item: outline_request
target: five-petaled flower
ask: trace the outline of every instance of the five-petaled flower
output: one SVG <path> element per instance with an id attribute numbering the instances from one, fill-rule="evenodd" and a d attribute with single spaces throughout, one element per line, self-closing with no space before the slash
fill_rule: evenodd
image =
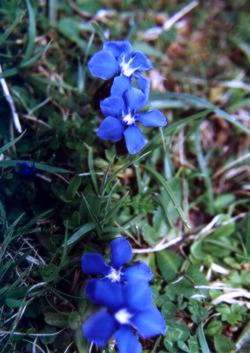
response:
<path id="1" fill-rule="evenodd" d="M 164 115 L 158 110 L 152 110 L 145 112 L 140 112 L 144 105 L 145 101 L 145 97 L 141 90 L 133 87 L 127 90 L 120 96 L 112 96 L 101 101 L 100 107 L 102 112 L 106 118 L 102 122 L 97 132 L 97 134 L 101 139 L 116 142 L 120 140 L 124 137 L 125 139 L 127 149 L 130 154 L 135 154 L 141 151 L 146 144 L 147 140 L 141 130 L 137 127 L 137 123 L 139 123 L 146 127 L 162 127 L 166 125 L 167 121 Z"/>
<path id="2" fill-rule="evenodd" d="M 108 41 L 103 44 L 103 49 L 93 55 L 88 64 L 89 70 L 94 77 L 97 77 L 105 80 L 113 78 L 113 81 L 110 92 L 111 96 L 121 95 L 134 84 L 137 88 L 141 90 L 144 95 L 144 102 L 146 103 L 149 95 L 150 85 L 149 80 L 142 75 L 142 72 L 150 70 L 152 67 L 150 60 L 140 51 L 133 51 L 131 44 L 127 41 Z"/>
<path id="3" fill-rule="evenodd" d="M 102 255 L 96 252 L 88 252 L 83 255 L 81 263 L 82 265 L 82 269 L 85 274 L 99 276 L 98 279 L 93 279 L 89 280 L 85 290 L 88 292 L 88 288 L 92 287 L 93 289 L 93 284 L 101 279 L 106 281 L 117 282 L 124 282 L 145 281 L 149 282 L 153 277 L 152 271 L 150 269 L 144 262 L 138 262 L 130 266 L 124 266 L 129 263 L 132 258 L 132 249 L 130 243 L 123 237 L 118 237 L 110 243 L 111 256 L 110 256 L 110 264 L 106 263 Z"/>
<path id="4" fill-rule="evenodd" d="M 82 262 L 84 271 L 90 274 L 99 274 L 103 276 L 102 278 L 89 280 L 86 287 L 86 293 L 88 298 L 95 304 L 102 305 L 104 308 L 91 316 L 84 323 L 82 327 L 82 331 L 87 340 L 101 347 L 105 346 L 111 338 L 114 338 L 118 349 L 119 353 L 139 353 L 143 350 L 137 336 L 144 338 L 148 338 L 165 333 L 166 325 L 162 315 L 153 303 L 152 294 L 149 283 L 152 278 L 152 274 L 146 264 L 138 263 L 125 269 L 123 268 L 124 264 L 131 260 L 132 254 L 130 245 L 124 238 L 120 237 L 111 242 L 111 263 L 113 267 L 108 266 L 104 261 L 102 256 L 97 253 L 88 254 L 84 255 Z M 114 271 L 119 273 L 114 275 Z"/>
<path id="5" fill-rule="evenodd" d="M 94 54 L 90 60 L 88 64 L 89 69 L 92 75 L 105 80 L 110 79 L 118 75 L 130 78 L 134 75 L 136 76 L 140 74 L 144 71 L 148 71 L 153 67 L 149 59 L 140 51 L 134 51 L 129 41 L 106 41 L 103 45 L 103 49 Z"/>

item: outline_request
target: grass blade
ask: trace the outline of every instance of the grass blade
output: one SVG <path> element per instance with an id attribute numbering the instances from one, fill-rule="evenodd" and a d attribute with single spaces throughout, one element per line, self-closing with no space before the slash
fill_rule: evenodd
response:
<path id="1" fill-rule="evenodd" d="M 199 126 L 195 133 L 195 145 L 198 162 L 200 168 L 204 179 L 207 190 L 208 201 L 208 208 L 209 212 L 213 213 L 214 209 L 214 200 L 213 189 L 210 174 L 208 169 L 207 162 L 202 150 L 200 133 L 199 130 Z"/>
<path id="2" fill-rule="evenodd" d="M 63 168 L 60 168 L 48 165 L 47 164 L 34 162 L 34 167 L 42 171 L 44 171 L 50 173 L 54 173 L 61 174 L 70 173 L 70 171 Z M 0 168 L 3 168 L 16 167 L 21 163 L 27 162 L 28 163 L 32 163 L 32 161 L 22 160 L 2 160 L 4 161 L 0 161 Z"/>
<path id="3" fill-rule="evenodd" d="M 208 109 L 212 111 L 217 114 L 217 116 L 229 122 L 241 130 L 250 135 L 250 129 L 245 126 L 238 121 L 235 116 L 230 114 L 213 104 L 204 98 L 199 97 L 191 94 L 181 93 L 176 93 L 168 92 L 163 94 L 157 94 L 155 101 L 152 101 L 151 104 L 153 107 L 162 108 L 160 107 L 166 108 L 166 101 L 168 104 L 168 108 L 181 108 L 185 109 L 192 106 L 201 109 Z"/>
<path id="4" fill-rule="evenodd" d="M 149 166 L 145 164 L 144 169 L 147 170 L 160 185 L 163 186 L 170 198 L 173 204 L 177 211 L 183 222 L 186 226 L 187 228 L 191 228 L 185 216 L 184 212 L 178 203 L 172 190 L 169 184 L 159 173 Z"/>
<path id="5" fill-rule="evenodd" d="M 200 345 L 200 346 L 202 353 L 211 353 L 209 348 L 205 337 L 203 328 L 202 324 L 200 324 L 197 330 L 197 335 Z"/>
<path id="6" fill-rule="evenodd" d="M 26 3 L 28 11 L 29 20 L 28 37 L 28 43 L 23 57 L 22 62 L 23 63 L 31 58 L 35 46 L 36 30 L 36 21 L 35 12 L 29 0 L 26 0 Z"/>
<path id="7" fill-rule="evenodd" d="M 17 143 L 23 136 L 25 134 L 25 130 L 24 132 L 15 139 L 14 139 L 6 144 L 4 146 L 0 147 L 0 154 L 4 153 L 7 150 Z"/>
<path id="8" fill-rule="evenodd" d="M 81 227 L 74 233 L 72 234 L 68 240 L 67 240 L 65 245 L 63 246 L 68 246 L 73 244 L 80 240 L 83 236 L 95 228 L 95 225 L 92 223 L 86 223 Z"/>

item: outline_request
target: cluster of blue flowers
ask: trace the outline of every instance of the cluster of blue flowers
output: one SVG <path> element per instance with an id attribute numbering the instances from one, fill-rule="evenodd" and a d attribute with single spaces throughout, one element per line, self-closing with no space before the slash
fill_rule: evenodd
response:
<path id="1" fill-rule="evenodd" d="M 151 289 L 149 283 L 152 279 L 153 275 L 149 267 L 144 262 L 137 262 L 131 265 L 126 265 L 132 260 L 132 249 L 130 243 L 123 237 L 120 236 L 111 242 L 110 246 L 111 254 L 110 262 L 107 264 L 101 254 L 97 253 L 87 253 L 82 256 L 82 269 L 85 274 L 97 277 L 88 280 L 86 285 L 85 292 L 88 299 L 93 303 L 102 307 L 102 309 L 88 318 L 84 323 L 82 327 L 82 331 L 85 338 L 90 342 L 100 347 L 106 346 L 111 338 L 113 338 L 119 353 L 141 353 L 142 348 L 137 336 L 144 338 L 148 338 L 165 333 L 166 325 L 162 315 L 156 307 L 153 302 Z"/>
<path id="2" fill-rule="evenodd" d="M 149 95 L 150 87 L 149 80 L 142 75 L 143 72 L 151 69 L 152 65 L 149 59 L 140 51 L 133 50 L 131 44 L 127 41 L 108 41 L 103 44 L 103 49 L 93 55 L 88 64 L 89 70 L 93 76 L 105 80 L 113 79 L 109 97 L 103 100 L 100 105 L 101 110 L 105 118 L 100 125 L 98 129 L 97 134 L 101 139 L 116 142 L 124 138 L 128 152 L 131 154 L 135 154 L 141 151 L 147 143 L 147 140 L 136 124 L 141 124 L 146 127 L 162 127 L 166 125 L 167 121 L 164 115 L 158 110 L 143 111 L 143 107 L 147 104 Z"/>

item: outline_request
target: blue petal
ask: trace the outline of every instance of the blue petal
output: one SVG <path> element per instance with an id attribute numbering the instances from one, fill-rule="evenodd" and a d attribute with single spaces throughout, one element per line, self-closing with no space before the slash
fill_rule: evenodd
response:
<path id="1" fill-rule="evenodd" d="M 108 51 L 101 50 L 93 55 L 91 59 L 89 60 L 88 65 L 89 71 L 91 72 L 92 76 L 100 78 L 106 80 L 112 78 L 119 70 L 119 65 L 117 61 L 113 55 Z"/>
<path id="2" fill-rule="evenodd" d="M 125 104 L 126 103 L 128 109 L 131 109 L 129 110 L 135 112 L 137 111 L 144 106 L 145 102 L 145 96 L 143 92 L 139 89 L 135 88 L 132 88 L 128 90 L 124 93 Z"/>
<path id="3" fill-rule="evenodd" d="M 141 353 L 142 349 L 140 342 L 139 342 L 137 337 L 135 336 L 130 328 L 126 326 L 122 326 L 115 334 L 116 344 L 118 348 L 118 352 L 121 353 Z"/>
<path id="4" fill-rule="evenodd" d="M 124 135 L 127 149 L 130 154 L 135 154 L 141 151 L 147 143 L 147 140 L 142 133 L 138 127 L 134 125 L 133 125 L 124 130 Z"/>
<path id="5" fill-rule="evenodd" d="M 146 127 L 162 127 L 167 125 L 167 121 L 164 115 L 158 110 L 152 110 L 150 111 L 136 115 L 136 120 L 143 124 Z"/>
<path id="6" fill-rule="evenodd" d="M 86 253 L 82 256 L 81 260 L 82 270 L 85 274 L 98 275 L 103 274 L 101 275 L 106 275 L 109 271 L 109 266 L 107 266 L 104 260 L 103 256 L 98 253 Z"/>
<path id="7" fill-rule="evenodd" d="M 156 307 L 153 307 L 140 312 L 133 316 L 131 320 L 132 325 L 136 328 L 140 336 L 144 338 L 149 338 L 157 335 L 164 334 L 165 334 L 166 328 L 166 324 L 164 319 L 159 311 Z"/>
<path id="8" fill-rule="evenodd" d="M 115 58 L 118 58 L 121 54 L 125 54 L 131 51 L 132 49 L 132 47 L 129 41 L 106 41 L 103 46 L 103 49 L 111 52 Z"/>
<path id="9" fill-rule="evenodd" d="M 127 77 L 123 75 L 121 75 L 116 77 L 115 76 L 111 89 L 111 95 L 114 96 L 122 96 L 125 91 L 131 88 L 131 80 Z"/>
<path id="10" fill-rule="evenodd" d="M 139 262 L 130 267 L 128 267 L 125 271 L 123 275 L 123 279 L 128 282 L 136 282 L 143 281 L 148 282 L 152 280 L 153 278 L 153 274 L 150 268 L 147 264 L 143 262 Z"/>
<path id="11" fill-rule="evenodd" d="M 121 122 L 116 118 L 110 117 L 108 117 L 104 119 L 100 125 L 98 130 L 97 131 L 97 136 L 104 140 L 109 140 L 115 142 L 120 140 L 123 136 L 123 134 L 124 130 Z"/>
<path id="12" fill-rule="evenodd" d="M 124 101 L 119 95 L 117 96 L 112 96 L 105 99 L 101 101 L 100 106 L 100 108 L 104 116 L 120 117 L 125 108 Z"/>
<path id="13" fill-rule="evenodd" d="M 126 304 L 129 310 L 127 311 L 131 311 L 135 312 L 138 311 L 143 310 L 152 306 L 152 292 L 150 287 L 148 283 L 146 282 L 141 281 L 139 282 L 130 282 L 124 285 L 123 290 L 124 297 L 126 302 Z"/>
<path id="14" fill-rule="evenodd" d="M 82 326 L 82 332 L 84 337 L 90 342 L 92 342 L 98 346 L 105 346 L 113 335 L 117 328 L 117 324 L 115 320 L 111 314 L 109 314 L 106 310 L 102 310 L 91 316 L 85 322 Z"/>
<path id="15" fill-rule="evenodd" d="M 92 279 L 88 281 L 85 289 L 87 297 L 96 305 L 102 305 L 107 307 L 112 310 L 118 310 L 122 306 L 124 302 L 124 298 L 121 284 L 116 282 L 112 282 L 108 279 Z"/>
<path id="16" fill-rule="evenodd" d="M 140 51 L 133 51 L 131 54 L 132 60 L 130 66 L 135 69 L 139 71 L 146 71 L 152 69 L 152 64 L 145 54 Z"/>
<path id="17" fill-rule="evenodd" d="M 150 89 L 150 80 L 146 78 L 139 74 L 137 74 L 135 75 L 137 83 L 137 84 L 139 88 L 143 92 L 145 96 L 144 105 L 147 103 L 149 95 Z"/>
<path id="18" fill-rule="evenodd" d="M 123 237 L 119 237 L 115 239 L 110 243 L 111 251 L 111 263 L 113 267 L 118 268 L 127 263 L 132 259 L 132 250 L 131 246 L 129 242 L 126 238 Z"/>

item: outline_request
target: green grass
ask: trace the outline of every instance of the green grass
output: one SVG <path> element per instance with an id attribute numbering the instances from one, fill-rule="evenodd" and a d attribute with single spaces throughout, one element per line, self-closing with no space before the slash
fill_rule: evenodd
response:
<path id="1" fill-rule="evenodd" d="M 136 257 L 148 262 L 156 274 L 153 284 L 155 300 L 167 321 L 168 329 L 166 336 L 143 342 L 144 353 L 247 353 L 249 349 L 249 292 L 250 234 L 248 166 L 249 100 L 249 26 L 247 1 L 220 1 L 221 6 L 199 5 L 188 16 L 181 29 L 174 27 L 160 35 L 156 40 L 148 42 L 142 38 L 144 31 L 160 23 L 159 12 L 174 14 L 185 5 L 184 1 L 63 1 L 50 0 L 46 2 L 5 0 L 0 2 L 0 62 L 3 72 L 0 76 L 6 80 L 24 131 L 21 137 L 14 129 L 10 110 L 1 89 L 0 151 L 0 353 L 18 352 L 84 353 L 89 351 L 89 346 L 81 336 L 80 328 L 83 321 L 94 309 L 83 297 L 84 278 L 80 268 L 80 257 L 85 250 L 104 251 L 109 240 L 117 234 L 124 234 L 132 242 Z M 99 48 L 108 32 L 113 39 L 127 37 L 150 56 L 164 80 L 164 91 L 159 89 L 154 78 L 151 105 L 164 110 L 169 120 L 169 126 L 159 131 L 148 131 L 149 144 L 139 156 L 128 157 L 113 145 L 99 141 L 94 133 L 100 121 L 98 101 L 107 88 L 90 77 L 86 65 L 91 54 Z M 39 172 L 36 176 L 24 177 L 18 173 L 20 161 L 33 161 Z M 94 16 L 102 7 L 114 11 L 104 18 Z M 232 80 L 237 81 L 236 87 L 229 84 Z M 114 352 L 111 348 L 104 352 Z"/>

